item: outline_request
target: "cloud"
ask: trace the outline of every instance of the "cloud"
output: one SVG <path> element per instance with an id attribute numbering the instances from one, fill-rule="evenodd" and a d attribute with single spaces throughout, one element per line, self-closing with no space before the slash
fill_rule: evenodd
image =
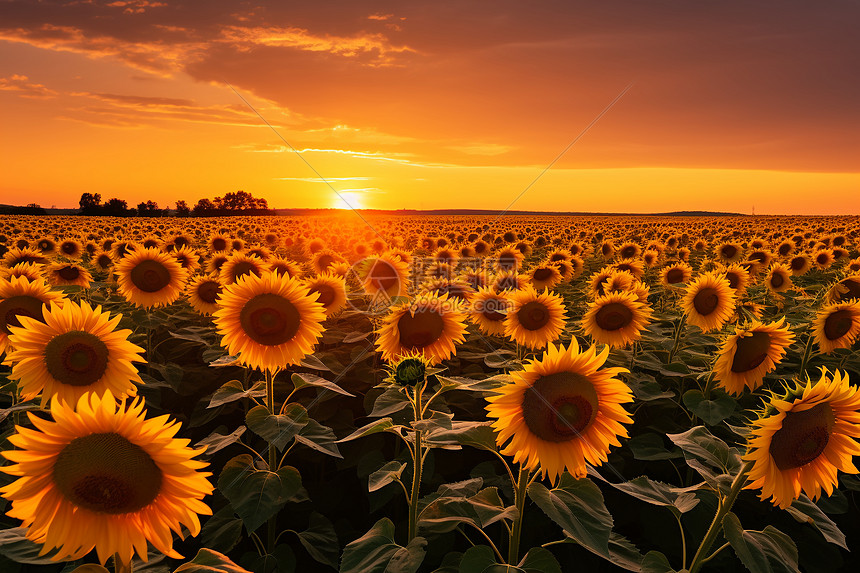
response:
<path id="1" fill-rule="evenodd" d="M 324 183 L 327 181 L 362 181 L 375 179 L 371 177 L 326 177 L 325 180 L 319 178 L 305 177 L 277 177 L 276 180 L 298 181 L 303 182 L 320 183 Z"/>
<path id="2" fill-rule="evenodd" d="M 467 154 L 474 155 L 491 156 L 504 154 L 516 149 L 514 146 L 497 144 L 472 144 L 474 145 L 454 146 L 449 146 L 449 148 Z"/>
<path id="3" fill-rule="evenodd" d="M 29 80 L 28 76 L 16 74 L 5 78 L 0 78 L 0 91 L 7 91 L 14 92 L 21 97 L 35 99 L 48 99 L 57 97 L 58 92 L 39 83 L 34 83 Z"/>

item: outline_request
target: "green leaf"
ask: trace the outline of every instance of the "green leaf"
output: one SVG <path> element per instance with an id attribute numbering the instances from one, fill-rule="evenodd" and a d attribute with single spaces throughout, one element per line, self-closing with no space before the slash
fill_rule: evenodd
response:
<path id="1" fill-rule="evenodd" d="M 337 443 L 341 443 L 351 441 L 358 438 L 390 430 L 395 427 L 395 425 L 391 418 L 385 418 L 371 422 L 356 430 L 348 436 L 337 441 Z"/>
<path id="2" fill-rule="evenodd" d="M 528 489 L 528 495 L 549 517 L 577 542 L 605 558 L 610 558 L 609 541 L 613 523 L 612 517 L 606 508 L 602 494 L 597 486 L 587 478 L 576 479 L 566 473 L 561 476 L 558 486 L 550 490 L 538 482 L 531 484 Z"/>
<path id="3" fill-rule="evenodd" d="M 628 441 L 627 445 L 632 452 L 635 459 L 645 461 L 649 461 L 671 459 L 683 457 L 683 453 L 677 448 L 670 451 L 666 448 L 663 439 L 661 435 L 649 432 L 635 436 Z"/>
<path id="4" fill-rule="evenodd" d="M 272 415 L 265 406 L 256 406 L 247 413 L 245 421 L 248 428 L 282 451 L 309 422 L 307 411 L 300 404 L 288 404 L 284 414 Z"/>
<path id="5" fill-rule="evenodd" d="M 547 549 L 540 547 L 533 547 L 527 553 L 517 567 L 528 573 L 562 573 L 562 568 L 552 553 Z"/>
<path id="6" fill-rule="evenodd" d="M 212 408 L 245 398 L 250 397 L 261 397 L 266 395 L 266 391 L 265 382 L 261 381 L 256 383 L 249 389 L 245 390 L 239 380 L 231 380 L 219 388 L 213 395 L 207 408 Z"/>
<path id="7" fill-rule="evenodd" d="M 643 556 L 636 547 L 625 537 L 613 531 L 610 536 L 609 545 L 609 551 L 610 555 L 608 560 L 615 565 L 626 570 L 637 572 L 641 571 L 641 564 L 643 560 Z M 565 532 L 565 543 L 578 543 Z M 601 557 L 604 557 L 585 545 L 584 548 Z"/>
<path id="8" fill-rule="evenodd" d="M 850 550 L 846 543 L 846 536 L 832 520 L 813 502 L 808 498 L 805 494 L 801 493 L 800 497 L 792 502 L 791 506 L 785 510 L 798 521 L 804 523 L 809 523 L 819 530 L 827 541 L 840 546 L 847 550 Z"/>
<path id="9" fill-rule="evenodd" d="M 323 425 L 310 417 L 295 437 L 296 441 L 322 453 L 339 458 L 343 458 L 340 453 L 336 444 L 336 437 L 331 428 Z"/>
<path id="10" fill-rule="evenodd" d="M 599 479 L 615 488 L 650 504 L 672 508 L 681 514 L 691 510 L 700 502 L 692 492 L 698 489 L 698 485 L 685 488 L 677 488 L 661 482 L 652 480 L 646 476 L 641 476 L 623 483 L 613 483 L 608 481 L 593 468 L 589 467 L 589 474 Z"/>
<path id="11" fill-rule="evenodd" d="M 243 521 L 235 517 L 233 508 L 228 505 L 218 511 L 203 524 L 200 535 L 200 541 L 203 546 L 225 553 L 229 552 L 237 545 L 241 538 Z"/>
<path id="12" fill-rule="evenodd" d="M 516 518 L 517 511 L 515 506 L 505 507 L 495 487 L 488 487 L 469 497 L 463 495 L 442 495 L 434 499 L 421 510 L 418 520 L 418 528 L 421 533 L 445 533 L 453 530 L 462 523 L 468 523 L 481 530 L 496 522 L 504 519 L 512 521 Z"/>
<path id="13" fill-rule="evenodd" d="M 230 434 L 221 434 L 215 431 L 205 438 L 199 441 L 196 445 L 197 447 L 206 446 L 205 455 L 211 455 L 234 443 L 238 442 L 246 430 L 246 426 L 240 426 Z"/>
<path id="14" fill-rule="evenodd" d="M 496 561 L 496 557 L 493 551 L 489 546 L 483 545 L 478 545 L 469 548 L 463 555 L 458 568 L 458 573 L 511 573 L 522 572 L 519 568 L 500 564 Z"/>
<path id="15" fill-rule="evenodd" d="M 704 394 L 699 390 L 694 389 L 685 392 L 682 398 L 686 407 L 697 416 L 709 425 L 715 425 L 733 414 L 736 408 L 737 404 L 735 400 L 725 394 L 719 396 L 714 399 L 705 399 Z"/>
<path id="16" fill-rule="evenodd" d="M 291 547 L 285 544 L 278 544 L 271 553 L 267 553 L 263 555 L 259 555 L 255 553 L 250 553 L 250 560 L 247 556 L 242 559 L 243 564 L 256 573 L 294 573 L 296 564 L 295 556 Z"/>
<path id="17" fill-rule="evenodd" d="M 374 403 L 370 416 L 375 417 L 386 416 L 402 410 L 412 405 L 407 396 L 396 387 L 390 387 L 377 397 Z"/>
<path id="18" fill-rule="evenodd" d="M 737 516 L 729 511 L 723 519 L 723 531 L 726 538 L 745 567 L 753 573 L 770 573 L 778 571 L 799 572 L 797 547 L 791 537 L 768 524 L 763 531 L 744 530 Z"/>
<path id="19" fill-rule="evenodd" d="M 629 384 L 634 394 L 638 400 L 645 402 L 674 397 L 675 393 L 670 390 L 664 390 L 652 375 L 639 375 L 638 377 L 630 380 Z"/>
<path id="20" fill-rule="evenodd" d="M 291 380 L 294 385 L 295 389 L 298 389 L 311 386 L 324 388 L 333 392 L 350 397 L 354 397 L 354 395 L 344 390 L 336 384 L 321 377 L 307 373 L 295 373 L 291 375 Z"/>
<path id="21" fill-rule="evenodd" d="M 330 566 L 336 569 L 340 546 L 334 527 L 329 519 L 316 512 L 311 512 L 308 529 L 297 533 L 298 538 L 306 550 L 316 561 Z"/>
<path id="22" fill-rule="evenodd" d="M 371 474 L 368 479 L 368 492 L 374 492 L 382 488 L 400 478 L 408 464 L 396 461 L 392 461 L 387 463 L 381 468 Z"/>
<path id="23" fill-rule="evenodd" d="M 425 547 L 427 543 L 423 537 L 416 537 L 405 547 L 400 546 L 394 541 L 395 527 L 389 518 L 382 518 L 362 537 L 348 544 L 344 550 L 341 562 L 340 573 L 415 573 L 420 566 L 425 556 Z"/>
<path id="24" fill-rule="evenodd" d="M 641 564 L 641 573 L 676 573 L 674 569 L 672 569 L 666 556 L 662 553 L 658 551 L 649 551 L 644 557 Z"/>
<path id="25" fill-rule="evenodd" d="M 255 469 L 251 454 L 242 454 L 233 458 L 226 463 L 218 479 L 218 487 L 244 523 L 248 531 L 252 532 L 280 510 L 301 488 L 301 476 L 295 468 L 288 466 L 282 467 L 276 472 Z"/>
<path id="26" fill-rule="evenodd" d="M 512 378 L 508 375 L 502 374 L 484 378 L 474 379 L 451 376 L 449 377 L 437 376 L 441 386 L 438 392 L 443 393 L 455 390 L 459 390 L 477 392 L 491 391 L 511 383 Z"/>
<path id="27" fill-rule="evenodd" d="M 239 365 L 239 360 L 237 356 L 222 356 L 208 363 L 210 367 L 226 367 Z"/>
<path id="28" fill-rule="evenodd" d="M 301 365 L 307 368 L 314 369 L 314 370 L 331 371 L 329 367 L 324 364 L 320 359 L 312 355 L 309 355 L 304 357 L 301 361 Z"/>
<path id="29" fill-rule="evenodd" d="M 450 429 L 443 429 L 432 436 L 433 440 L 442 443 L 456 443 L 462 446 L 468 446 L 480 449 L 492 451 L 496 451 L 496 434 L 491 422 L 452 421 Z"/>
<path id="30" fill-rule="evenodd" d="M 26 538 L 27 529 L 19 527 L 9 529 L 0 530 L 0 555 L 18 563 L 34 565 L 42 565 L 57 564 L 57 560 L 51 558 L 57 554 L 56 548 L 44 555 L 40 555 L 43 546 L 32 541 Z M 72 559 L 62 559 L 58 561 L 68 561 Z"/>
<path id="31" fill-rule="evenodd" d="M 201 548 L 193 559 L 177 568 L 173 573 L 252 573 L 237 565 L 225 555 L 206 548 Z"/>
<path id="32" fill-rule="evenodd" d="M 726 492 L 730 489 L 732 481 L 742 465 L 739 453 L 736 448 L 728 446 L 725 442 L 714 436 L 703 426 L 696 426 L 686 432 L 678 434 L 667 434 L 667 437 L 683 450 L 687 464 L 698 472 L 709 484 Z"/>

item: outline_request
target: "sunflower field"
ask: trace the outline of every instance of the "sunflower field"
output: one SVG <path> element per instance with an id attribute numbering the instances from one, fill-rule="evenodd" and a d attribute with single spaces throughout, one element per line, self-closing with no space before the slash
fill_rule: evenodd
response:
<path id="1" fill-rule="evenodd" d="M 703 571 L 860 571 L 860 479 L 854 461 L 860 450 L 860 217 L 521 217 L 342 215 L 299 217 L 143 218 L 4 216 L 0 221 L 0 505 L 0 572 L 293 573 L 558 573 L 570 571 L 698 572 Z"/>

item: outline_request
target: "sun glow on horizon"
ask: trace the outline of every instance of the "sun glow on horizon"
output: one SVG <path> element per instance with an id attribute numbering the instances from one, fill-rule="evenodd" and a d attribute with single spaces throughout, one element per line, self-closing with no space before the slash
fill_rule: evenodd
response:
<path id="1" fill-rule="evenodd" d="M 332 208 L 337 209 L 361 209 L 365 208 L 361 197 L 359 193 L 346 191 L 342 191 L 335 194 L 333 199 Z"/>

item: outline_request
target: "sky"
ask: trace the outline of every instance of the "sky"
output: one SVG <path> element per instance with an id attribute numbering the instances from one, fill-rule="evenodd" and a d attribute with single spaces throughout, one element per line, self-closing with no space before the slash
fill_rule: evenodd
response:
<path id="1" fill-rule="evenodd" d="M 644 1 L 539 2 L 438 0 L 431 2 L 283 1 L 0 0 L 0 203 L 76 207 L 83 191 L 125 199 L 132 205 L 152 198 L 163 207 L 243 189 L 280 208 L 474 209 L 623 212 L 705 210 L 783 214 L 860 214 L 860 2 L 730 1 L 715 2 Z"/>

